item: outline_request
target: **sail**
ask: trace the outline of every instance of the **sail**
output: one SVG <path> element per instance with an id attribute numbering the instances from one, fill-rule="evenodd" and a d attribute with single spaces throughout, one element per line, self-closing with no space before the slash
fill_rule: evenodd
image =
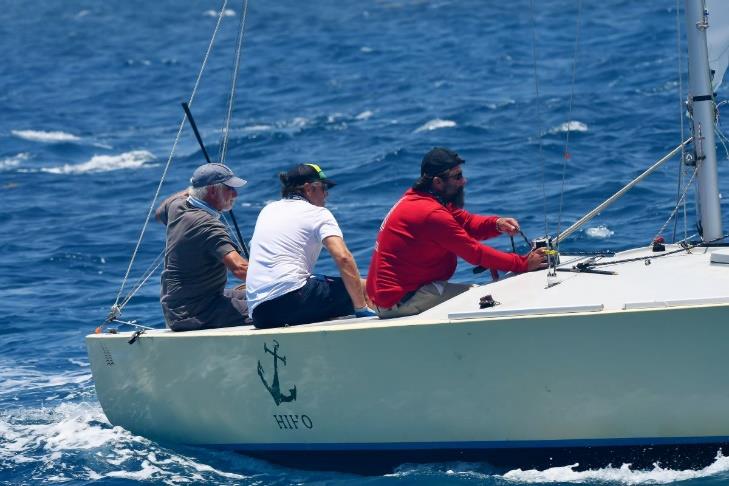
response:
<path id="1" fill-rule="evenodd" d="M 725 0 L 706 0 L 706 7 L 709 13 L 709 27 L 707 30 L 707 41 L 710 67 L 713 72 L 712 85 L 713 90 L 716 91 L 721 84 L 726 70 L 729 63 L 729 1 Z"/>

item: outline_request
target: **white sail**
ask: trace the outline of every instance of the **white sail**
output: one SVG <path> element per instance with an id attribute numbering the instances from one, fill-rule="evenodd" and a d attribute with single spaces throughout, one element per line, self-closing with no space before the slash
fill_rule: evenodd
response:
<path id="1" fill-rule="evenodd" d="M 706 0 L 706 6 L 709 12 L 709 27 L 707 30 L 707 40 L 710 66 L 714 73 L 712 81 L 712 87 L 715 92 L 721 84 L 726 70 L 729 63 L 729 0 Z"/>

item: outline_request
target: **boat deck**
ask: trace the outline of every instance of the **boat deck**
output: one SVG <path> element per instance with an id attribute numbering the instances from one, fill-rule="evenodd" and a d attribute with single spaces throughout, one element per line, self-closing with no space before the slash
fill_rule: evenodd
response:
<path id="1" fill-rule="evenodd" d="M 382 320 L 375 317 L 361 318 L 350 317 L 303 325 L 265 330 L 259 330 L 251 326 L 245 326 L 179 333 L 163 329 L 146 331 L 145 335 L 150 336 L 163 334 L 180 338 L 205 335 L 302 332 L 318 331 L 324 328 L 332 330 L 386 326 L 420 325 L 467 320 L 588 312 L 614 312 L 684 306 L 729 304 L 729 264 L 711 262 L 713 253 L 729 254 L 729 249 L 718 247 L 692 249 L 690 253 L 682 252 L 661 256 L 680 247 L 667 244 L 665 252 L 654 253 L 650 248 L 634 249 L 619 253 L 612 257 L 600 257 L 597 262 L 604 263 L 634 258 L 651 257 L 648 264 L 643 260 L 596 267 L 601 270 L 614 271 L 614 275 L 560 271 L 548 284 L 547 270 L 515 275 L 510 274 L 498 281 L 480 285 L 444 303 L 416 316 Z M 561 269 L 569 269 L 589 257 L 562 256 Z M 486 295 L 491 295 L 498 304 L 491 308 L 479 309 L 479 300 Z"/>

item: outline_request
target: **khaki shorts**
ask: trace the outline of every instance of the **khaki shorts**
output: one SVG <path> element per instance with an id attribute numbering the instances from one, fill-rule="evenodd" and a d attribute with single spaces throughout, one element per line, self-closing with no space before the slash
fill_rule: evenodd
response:
<path id="1" fill-rule="evenodd" d="M 391 308 L 384 308 L 375 306 L 375 310 L 380 318 L 390 318 L 408 316 L 418 314 L 450 299 L 472 288 L 473 284 L 468 284 L 450 283 L 446 281 L 435 281 L 421 287 L 410 296 L 405 298 Z"/>

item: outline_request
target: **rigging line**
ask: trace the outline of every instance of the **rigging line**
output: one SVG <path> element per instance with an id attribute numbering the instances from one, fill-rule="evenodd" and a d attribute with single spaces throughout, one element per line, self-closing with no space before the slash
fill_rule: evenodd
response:
<path id="1" fill-rule="evenodd" d="M 227 228 L 228 232 L 232 239 L 234 239 L 240 248 L 242 248 L 242 245 L 240 240 L 235 232 L 232 227 L 227 217 L 224 213 L 221 213 L 222 218 Z"/>
<path id="2" fill-rule="evenodd" d="M 541 170 L 544 223 L 544 234 L 548 235 L 548 230 L 546 184 L 546 165 L 543 148 L 544 122 L 541 111 L 541 107 L 538 75 L 537 62 L 536 22 L 535 15 L 534 0 L 530 0 L 530 8 L 532 28 L 532 43 L 533 67 L 537 116 L 539 126 L 538 139 Z"/>
<path id="3" fill-rule="evenodd" d="M 229 96 L 228 107 L 224 129 L 222 135 L 222 140 L 220 145 L 219 158 L 220 163 L 224 163 L 226 158 L 228 145 L 230 124 L 232 116 L 234 102 L 239 73 L 239 69 L 243 46 L 248 6 L 248 0 L 243 0 L 243 6 L 237 40 L 236 55 L 231 86 L 231 91 Z"/>
<path id="4" fill-rule="evenodd" d="M 136 321 L 126 321 L 118 319 L 117 320 L 116 318 L 109 322 L 115 322 L 119 323 L 123 325 L 126 325 L 147 330 L 155 330 L 156 328 L 151 327 L 142 325 L 137 323 Z"/>
<path id="5" fill-rule="evenodd" d="M 557 226 L 557 234 L 561 233 L 561 223 L 563 208 L 566 174 L 567 161 L 570 157 L 569 150 L 569 137 L 571 129 L 570 125 L 572 116 L 575 89 L 577 57 L 579 50 L 580 27 L 581 19 L 581 7 L 582 1 L 578 0 L 575 38 L 573 54 L 572 75 L 571 91 L 569 105 L 566 131 L 564 148 L 562 174 L 562 181 L 560 195 L 559 208 Z M 559 239 L 557 242 L 557 251 L 559 248 Z"/>
<path id="6" fill-rule="evenodd" d="M 676 36 L 677 64 L 678 80 L 679 84 L 678 89 L 679 118 L 680 124 L 681 136 L 680 140 L 685 140 L 685 132 L 684 121 L 685 111 L 683 97 L 683 77 L 682 64 L 681 31 L 680 4 L 680 0 L 676 0 Z M 681 156 L 681 160 L 678 166 L 678 172 L 677 191 L 676 195 L 677 201 L 677 205 L 680 197 L 684 169 L 683 165 L 685 158 L 685 146 L 682 145 Z M 678 218 L 675 218 L 672 241 L 675 241 L 676 237 Z M 686 236 L 687 228 L 685 218 L 684 221 L 684 239 Z M 686 217 L 685 204 L 685 198 L 683 216 Z"/>
<path id="7" fill-rule="evenodd" d="M 163 262 L 159 261 L 156 265 L 144 278 L 137 287 L 133 289 L 127 297 L 122 303 L 119 307 L 119 310 L 123 309 L 123 308 L 132 298 L 145 284 L 150 277 L 154 274 L 161 264 Z"/>
<path id="8" fill-rule="evenodd" d="M 116 297 L 115 302 L 113 307 L 117 307 L 118 303 L 127 281 L 140 246 L 145 232 L 148 225 L 163 184 L 172 161 L 184 127 L 186 116 L 183 116 L 169 156 L 165 166 L 159 183 L 149 208 L 138 239 L 125 274 Z M 200 69 L 197 76 L 188 104 L 191 105 L 197 92 L 202 76 L 207 64 L 217 34 L 219 30 L 224 13 L 228 0 L 224 0 L 218 18 L 215 28 L 212 35 Z"/>
<path id="9" fill-rule="evenodd" d="M 577 268 L 580 268 L 580 265 L 584 268 L 589 268 L 601 266 L 606 266 L 639 261 L 651 260 L 683 252 L 688 252 L 695 248 L 708 247 L 717 242 L 725 239 L 729 237 L 729 233 L 706 242 L 699 242 L 695 244 L 687 244 L 678 249 L 658 254 L 624 259 L 605 262 L 594 262 L 581 264 L 577 264 Z"/>
<path id="10" fill-rule="evenodd" d="M 653 236 L 652 242 L 655 241 L 661 235 L 683 203 L 685 203 L 685 198 L 690 188 L 692 183 L 698 172 L 698 166 L 694 171 L 691 177 L 684 188 L 683 192 L 680 195 L 680 197 L 675 206 L 669 217 L 654 237 Z"/>
<path id="11" fill-rule="evenodd" d="M 714 128 L 715 133 L 722 144 L 725 154 L 726 158 L 729 159 L 729 150 L 726 144 L 729 140 L 724 134 L 721 129 L 719 121 L 720 117 L 720 107 L 728 103 L 729 101 L 725 100 L 715 105 L 716 117 L 716 122 Z"/>
<path id="12" fill-rule="evenodd" d="M 129 294 L 127 294 L 119 307 L 120 311 L 127 304 L 136 293 L 146 282 L 148 278 L 155 273 L 157 269 L 160 265 L 163 257 L 165 253 L 165 249 L 163 249 L 132 286 L 132 289 Z"/>

